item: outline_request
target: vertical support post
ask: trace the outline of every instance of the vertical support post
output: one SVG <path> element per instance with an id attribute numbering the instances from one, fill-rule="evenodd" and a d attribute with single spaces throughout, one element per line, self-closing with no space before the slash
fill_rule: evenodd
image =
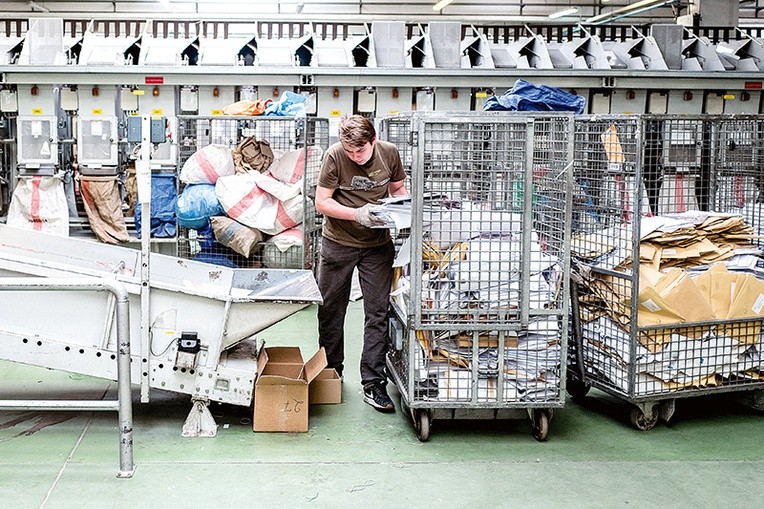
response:
<path id="1" fill-rule="evenodd" d="M 139 158 L 136 164 L 136 174 L 138 185 L 138 195 L 140 202 L 142 218 L 141 227 L 141 291 L 140 295 L 141 311 L 140 329 L 141 333 L 141 402 L 149 402 L 149 393 L 150 325 L 150 266 L 151 180 L 151 140 L 150 136 L 151 122 L 149 115 L 143 115 L 141 120 L 141 146 Z"/>
<path id="2" fill-rule="evenodd" d="M 118 409 L 120 436 L 120 467 L 116 477 L 123 478 L 131 478 L 134 472 L 133 453 L 133 440 L 132 436 L 133 426 L 132 406 L 131 361 L 129 318 L 129 295 L 122 284 L 110 283 L 105 283 L 105 287 L 112 292 L 116 299 L 117 342 L 118 348 L 117 353 Z"/>
<path id="3" fill-rule="evenodd" d="M 520 323 L 523 328 L 527 328 L 529 321 L 530 289 L 531 242 L 533 229 L 534 167 L 535 125 L 533 117 L 526 119 L 526 133 L 525 140 L 526 144 L 525 169 L 523 181 L 523 230 L 521 238 L 522 242 L 521 276 L 520 281 L 521 290 L 520 301 Z"/>

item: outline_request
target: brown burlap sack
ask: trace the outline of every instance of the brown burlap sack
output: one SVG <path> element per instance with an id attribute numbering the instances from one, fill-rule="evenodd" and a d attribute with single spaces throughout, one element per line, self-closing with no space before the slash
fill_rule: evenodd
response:
<path id="1" fill-rule="evenodd" d="M 126 226 L 122 209 L 122 201 L 116 176 L 80 176 L 80 185 L 84 207 L 92 229 L 98 239 L 103 242 L 113 244 L 130 241 Z"/>
<path id="2" fill-rule="evenodd" d="M 238 172 L 249 170 L 253 170 L 261 173 L 268 169 L 274 159 L 274 155 L 269 142 L 265 140 L 258 141 L 255 137 L 248 137 L 241 142 L 232 152 L 234 163 Z"/>

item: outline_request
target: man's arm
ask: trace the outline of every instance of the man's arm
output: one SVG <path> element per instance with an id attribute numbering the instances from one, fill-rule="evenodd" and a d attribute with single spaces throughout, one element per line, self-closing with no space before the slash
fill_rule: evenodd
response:
<path id="1" fill-rule="evenodd" d="M 334 190 L 329 188 L 319 186 L 316 189 L 315 203 L 317 212 L 333 218 L 352 221 L 356 221 L 356 209 L 339 204 L 333 197 Z"/>
<path id="2" fill-rule="evenodd" d="M 407 195 L 408 193 L 405 187 L 404 181 L 400 180 L 402 181 L 390 182 L 388 185 L 388 192 L 390 196 L 398 196 Z"/>

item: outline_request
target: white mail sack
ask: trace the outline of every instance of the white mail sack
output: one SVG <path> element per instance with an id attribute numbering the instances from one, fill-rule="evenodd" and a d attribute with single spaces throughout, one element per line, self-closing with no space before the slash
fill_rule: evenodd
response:
<path id="1" fill-rule="evenodd" d="M 222 177 L 217 181 L 215 189 L 218 200 L 228 216 L 245 225 L 255 228 L 268 235 L 275 235 L 283 231 L 296 226 L 302 222 L 304 214 L 303 203 L 303 196 L 299 194 L 282 201 L 258 186 L 258 180 L 263 181 L 263 175 L 256 172 L 246 172 L 235 175 Z"/>
<path id="2" fill-rule="evenodd" d="M 184 163 L 180 173 L 180 180 L 187 184 L 215 184 L 219 177 L 232 175 L 236 172 L 231 151 L 227 146 L 221 145 L 209 145 L 197 151 Z"/>
<path id="3" fill-rule="evenodd" d="M 306 147 L 308 148 L 285 152 L 278 150 L 274 150 L 274 160 L 268 169 L 275 179 L 286 184 L 294 184 L 301 181 L 305 173 L 306 168 L 318 168 L 320 164 L 323 151 L 320 147 L 312 146 Z"/>
<path id="4" fill-rule="evenodd" d="M 8 211 L 7 225 L 12 227 L 37 231 L 62 236 L 69 236 L 69 213 L 62 180 L 58 177 L 33 176 L 33 177 L 22 176 L 18 179 Z"/>
<path id="5" fill-rule="evenodd" d="M 298 269 L 303 267 L 310 254 L 306 253 L 303 257 L 303 230 L 299 227 L 295 227 L 286 230 L 270 238 L 268 242 L 263 245 L 262 259 L 264 267 L 271 268 Z"/>
<path id="6" fill-rule="evenodd" d="M 678 173 L 673 175 L 664 175 L 659 194 L 658 207 L 658 214 L 662 215 L 674 213 L 680 213 L 692 210 L 699 210 L 696 194 L 696 176 Z"/>
<path id="7" fill-rule="evenodd" d="M 261 189 L 281 201 L 286 201 L 300 194 L 302 189 L 302 180 L 293 184 L 287 184 L 278 180 L 271 175 L 270 170 L 264 173 L 254 172 L 256 171 L 249 172 L 256 183 Z"/>

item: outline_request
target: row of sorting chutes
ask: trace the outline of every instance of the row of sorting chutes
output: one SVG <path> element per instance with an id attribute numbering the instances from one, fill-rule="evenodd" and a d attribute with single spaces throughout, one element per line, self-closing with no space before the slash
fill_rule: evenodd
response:
<path id="1" fill-rule="evenodd" d="M 764 71 L 764 40 L 742 33 L 739 39 L 714 43 L 677 26 L 671 28 L 679 46 L 660 46 L 652 36 L 645 35 L 634 29 L 635 37 L 622 41 L 602 41 L 579 26 L 575 38 L 565 41 L 548 41 L 526 27 L 527 35 L 505 43 L 492 41 L 472 26 L 464 27 L 458 22 L 437 22 L 418 26 L 411 33 L 404 22 L 372 22 L 370 31 L 336 38 L 321 37 L 312 30 L 295 37 L 262 38 L 251 34 L 241 33 L 222 38 L 197 35 L 189 37 L 155 37 L 147 32 L 136 35 L 105 36 L 89 29 L 79 38 L 63 34 L 63 20 L 56 18 L 31 19 L 28 32 L 20 36 L 0 36 L 0 65 L 54 65 L 121 66 L 125 65 L 168 66 L 186 65 L 324 67 L 573 69 L 685 70 L 690 71 Z"/>
<path id="2" fill-rule="evenodd" d="M 716 52 L 719 56 L 725 70 L 731 70 L 755 72 L 764 71 L 764 39 L 755 39 L 745 35 L 743 39 L 724 42 L 720 42 L 716 47 Z"/>

